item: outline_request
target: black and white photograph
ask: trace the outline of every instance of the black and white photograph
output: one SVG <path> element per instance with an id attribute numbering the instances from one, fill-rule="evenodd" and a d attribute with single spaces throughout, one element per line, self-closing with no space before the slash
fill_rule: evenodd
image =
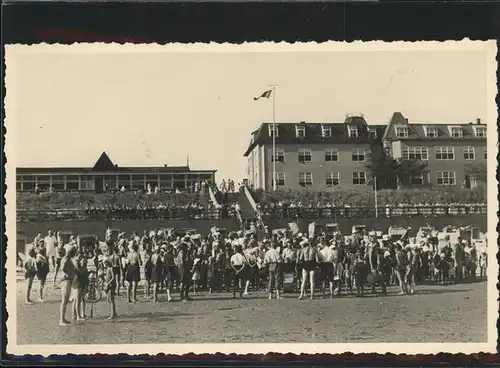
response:
<path id="1" fill-rule="evenodd" d="M 6 46 L 6 193 L 8 352 L 13 354 L 122 353 L 310 353 L 373 352 L 384 353 L 495 352 L 498 314 L 497 265 L 497 178 L 496 43 L 464 40 L 451 42 L 282 43 L 133 45 L 95 44 Z"/>

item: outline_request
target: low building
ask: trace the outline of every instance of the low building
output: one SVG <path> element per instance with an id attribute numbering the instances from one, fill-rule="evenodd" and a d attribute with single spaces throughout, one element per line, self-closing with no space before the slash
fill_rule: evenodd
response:
<path id="1" fill-rule="evenodd" d="M 286 123 L 270 123 L 263 123 L 251 136 L 251 141 L 244 155 L 248 158 L 247 165 L 248 182 L 251 187 L 268 191 L 273 189 L 273 174 L 275 166 L 277 189 L 343 190 L 354 188 L 372 190 L 371 172 L 367 164 L 368 156 L 378 150 L 386 150 L 393 158 L 416 159 L 428 162 L 422 177 L 412 179 L 412 185 L 432 185 L 474 187 L 477 183 L 472 169 L 478 165 L 486 165 L 486 125 L 477 120 L 474 124 L 411 123 L 400 113 L 396 111 L 387 125 L 369 125 L 362 116 L 348 116 L 343 123 L 308 123 L 304 122 Z M 273 163 L 273 134 L 275 134 L 276 157 Z"/>
<path id="2" fill-rule="evenodd" d="M 16 191 L 32 191 L 36 188 L 42 191 L 89 191 L 102 192 L 106 190 L 116 190 L 124 187 L 128 190 L 145 190 L 150 185 L 153 190 L 157 186 L 162 189 L 175 189 L 186 190 L 197 182 L 208 181 L 215 182 L 215 176 L 216 170 L 191 170 L 189 165 L 183 166 L 137 167 L 121 167 L 113 163 L 104 151 L 93 167 L 20 167 L 16 169 Z"/>

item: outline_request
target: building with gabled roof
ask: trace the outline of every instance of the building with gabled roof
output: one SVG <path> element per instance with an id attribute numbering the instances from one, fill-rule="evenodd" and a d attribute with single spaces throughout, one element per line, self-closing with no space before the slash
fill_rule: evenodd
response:
<path id="1" fill-rule="evenodd" d="M 135 167 L 122 167 L 112 162 L 107 153 L 103 152 L 96 162 L 93 167 L 17 167 L 16 172 L 16 191 L 31 191 L 37 187 L 43 191 L 51 189 L 55 191 L 92 191 L 101 192 L 105 190 L 115 190 L 124 187 L 129 190 L 146 189 L 149 183 L 153 189 L 156 185 L 163 189 L 177 189 L 184 190 L 193 186 L 195 182 L 209 181 L 214 182 L 216 170 L 191 170 L 188 163 L 184 166 Z"/>
<path id="2" fill-rule="evenodd" d="M 366 166 L 368 156 L 376 150 L 387 150 L 389 154 L 395 158 L 427 160 L 427 166 L 422 176 L 412 179 L 412 184 L 418 186 L 427 184 L 472 187 L 476 185 L 474 177 L 468 173 L 467 166 L 486 163 L 486 125 L 478 120 L 474 123 L 412 123 L 399 112 L 394 112 L 388 124 L 372 125 L 367 123 L 362 115 L 346 116 L 344 122 L 333 123 L 281 122 L 275 124 L 275 131 L 272 123 L 262 123 L 258 129 L 252 133 L 249 145 L 244 154 L 247 159 L 247 169 L 248 183 L 255 189 L 271 190 L 273 186 L 273 133 L 275 134 L 276 154 L 276 179 L 277 189 L 290 189 L 307 188 L 311 190 L 362 189 L 372 189 L 370 173 Z"/>

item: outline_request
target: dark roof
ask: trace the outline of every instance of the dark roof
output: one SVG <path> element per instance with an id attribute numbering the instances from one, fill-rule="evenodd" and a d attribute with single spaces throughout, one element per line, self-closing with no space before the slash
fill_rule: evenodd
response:
<path id="1" fill-rule="evenodd" d="M 158 172 L 163 173 L 188 172 L 216 172 L 216 170 L 191 170 L 189 166 L 173 166 L 145 167 L 121 167 L 113 163 L 107 154 L 103 152 L 92 168 L 74 167 L 20 167 L 16 169 L 17 173 L 36 173 L 59 172 L 84 173 L 101 172 L 115 172 L 119 173 L 124 172 L 128 172 L 132 173 L 137 172 L 154 173 Z"/>
<path id="2" fill-rule="evenodd" d="M 276 138 L 276 144 L 297 144 L 301 143 L 306 144 L 333 143 L 331 144 L 348 143 L 370 143 L 374 141 L 368 130 L 375 129 L 377 133 L 377 137 L 375 141 L 380 141 L 385 129 L 385 125 L 368 125 L 363 117 L 347 117 L 344 123 L 317 123 L 295 122 L 282 122 L 276 123 L 278 134 Z M 256 146 L 266 144 L 272 144 L 272 136 L 269 131 L 272 123 L 264 122 L 252 135 L 253 137 L 244 155 L 247 156 Z M 359 137 L 355 138 L 350 138 L 348 134 L 348 126 L 357 126 Z M 299 138 L 296 135 L 296 126 L 305 126 L 305 138 Z M 323 137 L 322 132 L 322 127 L 331 127 L 331 137 Z"/>
<path id="3" fill-rule="evenodd" d="M 392 141 L 395 140 L 439 140 L 443 139 L 448 140 L 486 140 L 486 138 L 476 137 L 474 127 L 486 127 L 486 124 L 476 123 L 449 123 L 445 124 L 427 123 L 412 123 L 399 112 L 395 112 L 391 118 L 384 132 L 383 139 Z M 408 137 L 396 137 L 396 126 L 404 126 L 408 127 Z M 459 138 L 451 136 L 451 127 L 461 127 L 463 136 Z M 426 137 L 426 128 L 436 128 L 438 133 L 438 137 Z"/>

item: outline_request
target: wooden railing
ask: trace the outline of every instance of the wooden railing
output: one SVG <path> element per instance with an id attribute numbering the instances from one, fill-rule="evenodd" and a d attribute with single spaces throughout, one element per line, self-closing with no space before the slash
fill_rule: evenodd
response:
<path id="1" fill-rule="evenodd" d="M 211 209 L 185 208 L 172 208 L 168 209 L 124 209 L 92 210 L 76 209 L 41 211 L 17 210 L 17 221 L 21 222 L 34 221 L 71 221 L 76 220 L 81 221 L 104 220 L 138 220 L 157 219 L 162 220 L 185 219 L 203 220 L 218 219 L 226 219 L 236 216 L 235 211 L 230 208 Z M 375 218 L 376 212 L 375 207 L 349 207 L 343 208 L 262 208 L 258 211 L 263 220 L 267 218 L 294 219 L 298 218 L 309 219 L 330 219 L 334 221 L 338 218 Z M 378 208 L 378 217 L 425 217 L 487 215 L 487 206 L 437 206 L 427 207 L 415 206 L 413 207 L 384 207 Z"/>

